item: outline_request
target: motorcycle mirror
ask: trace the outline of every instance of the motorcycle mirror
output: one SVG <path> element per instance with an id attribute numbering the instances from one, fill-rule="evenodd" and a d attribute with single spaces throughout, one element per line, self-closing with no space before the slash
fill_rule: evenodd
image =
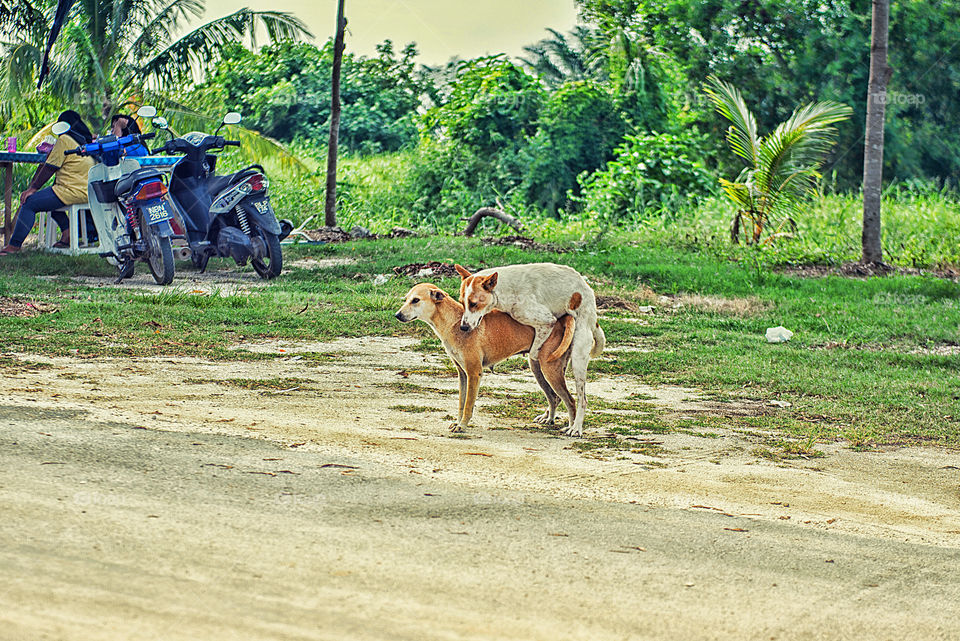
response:
<path id="1" fill-rule="evenodd" d="M 168 123 L 165 118 L 161 117 L 157 117 L 152 120 L 153 125 L 158 129 L 168 129 Z"/>
<path id="2" fill-rule="evenodd" d="M 157 115 L 157 111 L 155 107 L 147 105 L 144 105 L 137 110 L 137 115 L 141 118 L 147 119 L 155 117 Z"/>
<path id="3" fill-rule="evenodd" d="M 242 117 L 239 112 L 229 112 L 224 116 L 223 120 L 223 124 L 228 125 L 233 125 L 241 123 Z"/>
<path id="4" fill-rule="evenodd" d="M 67 133 L 71 127 L 69 123 L 63 121 L 59 121 L 53 125 L 51 130 L 53 134 L 58 136 Z"/>

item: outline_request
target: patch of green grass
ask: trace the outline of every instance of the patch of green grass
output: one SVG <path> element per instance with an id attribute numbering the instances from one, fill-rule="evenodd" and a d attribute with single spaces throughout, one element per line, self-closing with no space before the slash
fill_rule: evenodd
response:
<path id="1" fill-rule="evenodd" d="M 640 442 L 629 439 L 624 439 L 613 436 L 604 436 L 602 437 L 587 437 L 572 441 L 570 447 L 575 450 L 582 452 L 607 453 L 626 452 L 654 457 L 662 455 L 665 450 L 657 443 Z"/>
<path id="2" fill-rule="evenodd" d="M 185 379 L 183 382 L 187 384 L 208 384 L 225 385 L 250 390 L 264 390 L 277 391 L 295 389 L 309 389 L 309 385 L 314 382 L 308 379 L 289 377 L 273 377 L 275 378 L 263 379 L 235 378 L 231 379 L 219 379 L 215 380 L 195 378 Z"/>
<path id="3" fill-rule="evenodd" d="M 427 406 L 415 405 L 394 405 L 387 408 L 391 410 L 409 413 L 421 413 L 444 412 L 447 410 Z"/>
<path id="4" fill-rule="evenodd" d="M 457 371 L 452 364 L 448 366 L 440 368 L 436 367 L 410 368 L 406 368 L 402 371 L 407 374 L 411 374 L 437 378 L 449 378 L 458 376 Z"/>
<path id="5" fill-rule="evenodd" d="M 405 381 L 396 381 L 388 383 L 375 383 L 375 385 L 389 389 L 399 393 L 424 395 L 427 394 L 436 394 L 445 395 L 458 394 L 458 390 L 449 390 L 419 385 Z"/>
<path id="6" fill-rule="evenodd" d="M 52 364 L 36 362 L 28 360 L 23 360 L 9 356 L 0 356 L 0 369 L 9 369 L 19 371 L 35 371 L 52 368 Z"/>
<path id="7" fill-rule="evenodd" d="M 296 355 L 301 362 L 312 365 L 319 365 L 337 362 L 347 355 L 345 353 L 329 352 L 297 352 Z M 278 354 L 277 357 L 284 358 L 289 358 L 289 354 L 286 353 L 282 354 Z"/>
<path id="8" fill-rule="evenodd" d="M 592 425 L 651 433 L 666 430 L 716 432 L 722 428 L 771 430 L 796 439 L 844 440 L 860 448 L 892 443 L 933 443 L 960 446 L 960 396 L 954 383 L 960 363 L 960 285 L 949 280 L 903 275 L 865 279 L 830 277 L 807 279 L 767 271 L 759 278 L 756 270 L 736 257 L 681 244 L 647 242 L 637 232 L 560 254 L 530 252 L 515 246 L 489 246 L 474 238 L 445 236 L 357 241 L 340 245 L 284 246 L 285 260 L 326 256 L 351 258 L 354 263 L 321 270 L 298 270 L 232 296 L 202 296 L 178 287 L 156 294 L 84 284 L 73 277 L 110 275 L 113 269 L 96 256 L 53 256 L 30 252 L 5 258 L 0 281 L 0 295 L 54 304 L 58 311 L 27 318 L 0 318 L 0 338 L 5 350 L 43 355 L 204 357 L 209 359 L 254 360 L 277 357 L 243 350 L 244 345 L 272 340 L 321 341 L 372 335 L 408 336 L 421 340 L 416 349 L 440 354 L 443 348 L 423 322 L 399 323 L 393 315 L 415 279 L 393 276 L 393 266 L 437 260 L 477 268 L 544 260 L 569 264 L 589 277 L 599 293 L 646 300 L 651 295 L 689 295 L 758 302 L 741 308 L 686 305 L 677 309 L 658 304 L 643 324 L 600 318 L 610 345 L 641 345 L 644 351 L 612 353 L 591 363 L 590 376 L 622 376 L 651 385 L 679 385 L 702 390 L 708 399 L 788 400 L 792 407 L 752 417 L 732 417 L 667 424 L 653 416 L 643 397 L 605 406 L 591 398 Z M 510 394 L 495 412 L 520 420 L 530 420 L 546 403 L 534 386 L 529 399 Z M 764 329 L 781 324 L 796 333 L 790 343 L 771 345 L 764 340 Z M 398 385 L 397 392 L 454 394 L 458 392 Z M 459 278 L 436 279 L 438 285 L 456 296 Z M 507 366 L 506 372 L 523 366 L 523 358 Z M 384 284 L 373 283 L 379 273 L 390 276 Z"/>
<path id="9" fill-rule="evenodd" d="M 415 351 L 431 354 L 443 354 L 444 352 L 442 345 L 432 332 L 431 332 L 428 338 L 423 338 L 420 342 L 413 345 L 408 349 Z"/>
<path id="10" fill-rule="evenodd" d="M 781 462 L 785 460 L 796 459 L 804 459 L 821 458 L 825 456 L 823 452 L 814 448 L 814 439 L 809 439 L 805 442 L 794 442 L 774 439 L 771 443 L 765 445 L 752 448 L 750 452 L 754 456 L 775 462 Z"/>

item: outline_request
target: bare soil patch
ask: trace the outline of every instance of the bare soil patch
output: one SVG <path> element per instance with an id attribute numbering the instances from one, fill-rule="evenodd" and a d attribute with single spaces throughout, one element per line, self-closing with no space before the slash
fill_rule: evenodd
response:
<path id="1" fill-rule="evenodd" d="M 88 287 L 97 288 L 111 288 L 152 293 L 179 292 L 200 295 L 217 295 L 224 296 L 245 295 L 258 288 L 265 286 L 268 282 L 257 275 L 250 267 L 240 268 L 234 264 L 214 265 L 213 260 L 204 273 L 185 267 L 184 263 L 178 263 L 175 278 L 171 285 L 162 286 L 157 284 L 145 266 L 139 263 L 134 276 L 117 283 L 115 276 L 73 276 L 70 280 Z M 38 276 L 38 278 L 54 279 L 58 276 Z"/>
<path id="2" fill-rule="evenodd" d="M 635 313 L 639 313 L 639 305 L 633 301 L 617 296 L 597 295 L 596 302 L 598 310 L 609 310 L 613 309 L 629 311 Z"/>
<path id="3" fill-rule="evenodd" d="M 380 238 L 403 238 L 417 235 L 415 231 L 401 227 L 395 227 L 387 234 L 373 234 L 365 233 L 356 237 L 339 227 L 325 227 L 311 230 L 303 230 L 301 233 L 305 234 L 312 242 L 319 243 L 340 243 L 347 242 L 361 238 L 375 239 Z"/>
<path id="4" fill-rule="evenodd" d="M 906 275 L 929 276 L 960 282 L 960 270 L 954 266 L 936 267 L 932 269 L 926 269 L 899 267 L 885 264 L 873 264 L 867 265 L 857 262 L 847 262 L 839 265 L 807 265 L 787 267 L 779 271 L 787 275 L 811 278 L 820 278 L 828 276 L 837 276 L 853 278 L 868 278 L 892 275 Z"/>
<path id="5" fill-rule="evenodd" d="M 506 368 L 485 376 L 473 426 L 463 435 L 448 433 L 458 385 L 439 353 L 415 351 L 416 338 L 369 337 L 323 342 L 271 341 L 237 347 L 275 358 L 225 363 L 192 358 L 86 359 L 0 353 L 0 538 L 11 542 L 0 553 L 0 626 L 11 638 L 190 639 L 585 639 L 717 639 L 956 638 L 960 541 L 959 452 L 916 447 L 859 453 L 837 444 L 820 445 L 824 455 L 816 460 L 773 461 L 752 454 L 764 435 L 727 429 L 613 433 L 617 420 L 587 425 L 585 439 L 570 439 L 532 421 L 535 384 L 528 371 Z M 601 376 L 587 385 L 593 413 L 627 417 L 645 412 L 682 419 L 769 410 L 749 400 L 719 403 L 692 389 L 647 385 L 635 376 Z M 603 449 L 616 438 L 628 447 Z"/>
<path id="6" fill-rule="evenodd" d="M 569 247 L 546 243 L 539 243 L 528 237 L 516 235 L 482 238 L 481 242 L 487 245 L 508 246 L 515 246 L 529 251 L 559 253 L 567 253 L 574 250 Z"/>
<path id="7" fill-rule="evenodd" d="M 416 278 L 428 278 L 432 277 L 445 278 L 460 277 L 456 271 L 454 265 L 436 261 L 432 261 L 427 263 L 413 263 L 401 266 L 395 266 L 392 271 L 399 276 L 406 276 Z"/>
<path id="8" fill-rule="evenodd" d="M 55 305 L 24 300 L 16 298 L 6 297 L 0 297 L 0 316 L 11 317 L 33 317 L 45 313 L 55 312 L 57 308 Z"/>
<path id="9" fill-rule="evenodd" d="M 415 338 L 371 337 L 320 343 L 272 341 L 237 348 L 277 357 L 260 362 L 210 362 L 198 359 L 86 359 L 29 357 L 49 366 L 39 370 L 2 369 L 0 400 L 60 408 L 81 408 L 104 421 L 139 421 L 150 428 L 241 434 L 323 452 L 368 456 L 385 465 L 406 467 L 454 483 L 493 488 L 503 484 L 566 498 L 586 497 L 682 508 L 701 503 L 760 519 L 782 520 L 787 517 L 799 526 L 826 527 L 876 536 L 960 545 L 960 498 L 956 494 L 956 470 L 960 466 L 960 453 L 911 447 L 867 454 L 853 452 L 838 444 L 817 445 L 826 456 L 815 460 L 765 461 L 751 452 L 765 440 L 761 429 L 748 433 L 719 426 L 704 432 L 633 433 L 634 440 L 656 442 L 660 453 L 653 457 L 644 448 L 584 453 L 554 428 L 538 426 L 531 421 L 539 406 L 515 418 L 500 418 L 490 411 L 512 395 L 519 399 L 539 391 L 528 370 L 485 375 L 472 426 L 462 438 L 452 438 L 446 427 L 456 410 L 457 378 L 448 372 L 443 355 L 414 351 Z M 665 417 L 760 415 L 782 409 L 747 400 L 724 402 L 705 399 L 694 389 L 646 385 L 634 376 L 603 376 L 587 385 L 594 405 L 642 399 L 648 410 Z M 611 437 L 609 421 L 586 430 L 586 440 Z M 263 385 L 236 385 L 236 381 L 265 380 Z M 490 457 L 464 457 L 479 448 Z"/>

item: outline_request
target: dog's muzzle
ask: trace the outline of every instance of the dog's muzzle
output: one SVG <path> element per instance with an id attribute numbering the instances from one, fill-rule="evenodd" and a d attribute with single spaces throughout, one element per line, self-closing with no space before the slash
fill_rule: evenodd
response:
<path id="1" fill-rule="evenodd" d="M 408 320 L 403 314 L 400 310 L 395 315 L 395 316 L 399 321 L 404 322 L 408 322 Z"/>
<path id="2" fill-rule="evenodd" d="M 461 323 L 460 328 L 460 330 L 464 332 L 468 332 L 472 330 L 473 328 L 467 324 L 465 323 Z"/>

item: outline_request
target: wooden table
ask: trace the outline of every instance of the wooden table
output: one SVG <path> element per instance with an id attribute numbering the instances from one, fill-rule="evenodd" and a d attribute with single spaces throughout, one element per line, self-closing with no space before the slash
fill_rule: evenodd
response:
<path id="1" fill-rule="evenodd" d="M 4 214 L 3 223 L 4 245 L 9 244 L 13 229 L 13 222 L 11 218 L 13 211 L 12 205 L 13 169 L 14 163 L 21 163 L 40 164 L 46 159 L 46 154 L 19 152 L 12 153 L 0 152 L 0 166 L 4 171 Z"/>

